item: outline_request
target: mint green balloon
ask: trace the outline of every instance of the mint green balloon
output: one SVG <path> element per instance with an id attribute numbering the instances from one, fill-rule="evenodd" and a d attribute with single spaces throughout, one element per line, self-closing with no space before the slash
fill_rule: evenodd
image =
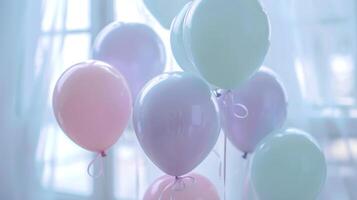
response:
<path id="1" fill-rule="evenodd" d="M 193 0 L 143 0 L 144 3 L 146 7 L 150 12 L 156 19 L 164 28 L 169 29 L 172 22 L 175 17 L 180 11 L 186 3 L 187 3 Z"/>
<path id="2" fill-rule="evenodd" d="M 171 49 L 174 57 L 177 63 L 183 70 L 187 72 L 191 72 L 196 74 L 199 75 L 199 73 L 189 58 L 184 45 L 183 36 L 183 31 L 184 21 L 186 14 L 191 7 L 192 2 L 188 2 L 183 8 L 180 12 L 175 18 L 171 26 L 170 33 L 170 37 Z"/>
<path id="3" fill-rule="evenodd" d="M 254 154 L 251 167 L 251 175 L 252 183 L 259 199 L 266 200 L 316 200 L 326 180 L 326 163 L 324 155 L 318 145 L 312 137 L 306 133 L 295 129 L 288 129 L 285 133 L 268 136 L 261 144 Z"/>
<path id="4" fill-rule="evenodd" d="M 184 21 L 184 41 L 190 57 L 197 69 L 208 82 L 220 88 L 227 89 L 233 89 L 238 87 L 241 83 L 250 78 L 253 73 L 259 69 L 263 62 L 268 50 L 270 44 L 269 39 L 269 22 L 266 14 L 257 0 L 194 0 L 191 8 L 188 12 Z"/>

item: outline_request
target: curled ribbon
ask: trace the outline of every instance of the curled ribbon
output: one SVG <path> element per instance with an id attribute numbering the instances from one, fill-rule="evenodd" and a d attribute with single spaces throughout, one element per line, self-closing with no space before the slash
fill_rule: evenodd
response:
<path id="1" fill-rule="evenodd" d="M 241 119 L 247 118 L 249 115 L 249 111 L 247 107 L 243 104 L 239 103 L 235 103 L 234 101 L 234 97 L 232 92 L 230 91 L 232 90 L 228 90 L 224 95 L 225 95 L 225 99 L 224 97 L 223 102 L 224 106 L 229 107 L 229 110 L 231 110 L 233 114 L 234 117 Z M 236 112 L 236 107 L 238 107 L 244 111 L 244 114 L 242 115 Z"/>
<path id="2" fill-rule="evenodd" d="M 94 159 L 90 162 L 87 168 L 87 172 L 89 176 L 95 179 L 101 177 L 103 175 L 104 171 L 104 157 L 108 156 L 107 155 L 103 150 L 102 152 L 98 153 Z M 94 171 L 94 164 L 97 162 L 99 162 L 99 170 L 96 174 Z"/>
<path id="3" fill-rule="evenodd" d="M 246 173 L 243 184 L 242 199 L 242 200 L 246 200 L 250 199 L 249 197 L 249 193 L 250 181 L 249 183 L 250 177 L 250 167 L 249 169 L 250 164 L 250 160 L 248 158 L 245 164 L 245 171 Z"/>
<path id="4" fill-rule="evenodd" d="M 187 186 L 185 182 L 185 180 L 190 180 L 191 182 L 191 184 L 195 184 L 195 178 L 191 176 L 187 176 L 181 177 L 176 176 L 174 181 L 166 186 L 163 191 L 162 191 L 160 195 L 159 200 L 165 200 L 167 199 L 163 199 L 165 194 L 167 190 L 168 191 L 170 192 L 169 194 L 169 198 L 168 200 L 175 200 L 175 198 L 174 193 L 177 192 L 185 190 Z"/>
<path id="5" fill-rule="evenodd" d="M 222 100 L 223 106 L 227 108 L 232 114 L 235 118 L 240 119 L 244 119 L 248 117 L 249 116 L 249 112 L 248 108 L 244 105 L 240 103 L 235 103 L 234 100 L 234 96 L 231 90 L 214 90 L 213 93 L 217 98 L 219 98 L 223 95 Z M 223 191 L 224 196 L 224 200 L 226 199 L 226 178 L 227 158 L 227 136 L 225 132 L 224 139 L 224 148 L 223 169 L 223 175 L 224 193 Z M 237 108 L 239 108 L 244 111 L 244 114 L 237 113 Z M 244 153 L 243 158 L 246 159 L 248 155 L 247 153 Z M 218 157 L 220 158 L 218 153 L 215 152 Z"/>
<path id="6" fill-rule="evenodd" d="M 234 107 L 239 107 L 244 110 L 245 115 L 244 113 L 244 115 L 240 115 L 237 113 L 233 111 L 234 116 L 237 118 L 242 119 L 247 118 L 249 114 L 248 109 L 245 105 L 238 103 L 237 104 L 233 104 Z"/>

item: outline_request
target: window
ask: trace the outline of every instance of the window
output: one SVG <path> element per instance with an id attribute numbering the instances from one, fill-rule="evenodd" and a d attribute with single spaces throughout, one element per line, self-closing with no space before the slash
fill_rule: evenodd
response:
<path id="1" fill-rule="evenodd" d="M 304 129 L 312 133 L 324 148 L 329 164 L 329 180 L 322 199 L 334 199 L 349 200 L 356 196 L 352 187 L 357 179 L 355 170 L 357 159 L 357 140 L 354 132 L 357 117 L 356 100 L 357 95 L 356 68 L 356 48 L 357 44 L 356 33 L 356 3 L 352 0 L 316 0 L 312 1 L 308 0 L 265 0 L 264 4 L 272 21 L 272 46 L 265 64 L 279 73 L 284 81 L 293 108 L 289 114 L 290 118 L 288 125 Z M 161 37 L 166 47 L 167 55 L 166 71 L 180 70 L 171 55 L 169 40 L 169 32 L 161 27 L 145 8 L 141 0 L 44 0 L 43 8 L 44 12 L 41 35 L 36 56 L 35 75 L 45 70 L 50 70 L 49 76 L 50 88 L 46 106 L 48 112 L 45 117 L 37 152 L 37 161 L 43 163 L 42 186 L 57 199 L 108 199 L 133 200 L 140 199 L 151 181 L 163 174 L 145 156 L 139 145 L 131 124 L 105 160 L 105 174 L 96 180 L 87 175 L 87 166 L 95 156 L 74 144 L 60 129 L 52 114 L 52 92 L 57 80 L 66 68 L 91 57 L 91 46 L 98 32 L 111 21 L 136 22 L 149 24 Z M 219 185 L 218 190 L 222 189 L 222 179 L 218 176 L 221 163 L 216 161 L 220 159 L 213 152 L 199 169 L 200 172 L 209 172 L 211 180 Z M 239 157 L 228 156 L 228 174 L 240 178 L 247 172 L 242 169 L 243 164 Z M 228 181 L 227 190 L 231 195 L 240 196 L 237 187 L 238 182 Z M 228 155 L 239 155 L 238 151 L 231 147 Z M 220 138 L 218 146 L 221 151 L 222 138 Z"/>
<path id="2" fill-rule="evenodd" d="M 100 199 L 140 199 L 151 180 L 159 176 L 160 172 L 153 166 L 148 166 L 148 162 L 137 142 L 135 134 L 130 125 L 124 135 L 111 150 L 105 160 L 104 175 L 96 180 L 87 175 L 87 166 L 94 159 L 95 154 L 88 152 L 74 144 L 60 129 L 52 113 L 52 92 L 59 77 L 67 68 L 79 62 L 90 59 L 91 55 L 91 46 L 99 30 L 115 19 L 125 22 L 149 23 L 163 39 L 168 54 L 170 53 L 169 40 L 169 32 L 161 27 L 150 15 L 145 9 L 141 1 L 125 0 L 105 0 L 101 1 L 93 0 L 45 0 L 44 11 L 45 9 L 42 25 L 42 32 L 38 49 L 36 63 L 38 72 L 49 65 L 52 71 L 51 84 L 47 104 L 48 116 L 42 131 L 38 149 L 38 160 L 44 164 L 42 179 L 43 187 L 50 192 L 54 192 L 57 199 L 85 199 L 89 198 Z M 168 55 L 167 70 L 180 69 Z M 153 176 L 149 181 L 148 176 Z M 112 17 L 110 13 L 115 13 Z"/>
<path id="3" fill-rule="evenodd" d="M 44 14 L 42 24 L 42 33 L 39 40 L 36 61 L 37 70 L 43 70 L 49 67 L 52 71 L 50 79 L 50 90 L 48 96 L 47 106 L 48 114 L 41 132 L 40 140 L 38 150 L 38 158 L 43 164 L 42 185 L 49 191 L 54 191 L 60 195 L 67 196 L 71 195 L 87 197 L 92 195 L 94 182 L 87 174 L 85 169 L 93 157 L 93 155 L 80 148 L 67 138 L 58 126 L 54 118 L 52 111 L 52 92 L 58 78 L 65 69 L 74 64 L 90 58 L 90 49 L 92 38 L 92 34 L 90 16 L 91 0 L 46 0 L 44 3 Z"/>
<path id="4" fill-rule="evenodd" d="M 355 39 L 356 31 L 356 19 L 355 8 L 356 6 L 354 1 L 346 0 L 342 2 L 334 0 L 322 1 L 292 1 L 293 13 L 291 24 L 293 25 L 297 49 L 297 57 L 295 60 L 295 65 L 302 91 L 305 100 L 315 105 L 322 106 L 354 106 L 356 94 L 356 81 L 355 83 L 356 65 L 355 60 L 357 39 Z"/>

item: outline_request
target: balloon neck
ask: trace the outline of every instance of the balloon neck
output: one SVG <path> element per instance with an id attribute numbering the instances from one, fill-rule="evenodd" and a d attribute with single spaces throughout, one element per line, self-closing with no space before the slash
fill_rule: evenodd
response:
<path id="1" fill-rule="evenodd" d="M 216 93 L 216 97 L 218 98 L 221 97 L 222 94 L 218 91 L 214 92 Z"/>
<path id="2" fill-rule="evenodd" d="M 161 192 L 159 200 L 163 200 L 163 195 L 167 192 L 169 192 L 169 198 L 170 200 L 177 199 L 174 197 L 175 192 L 179 192 L 185 190 L 188 185 L 186 184 L 195 184 L 195 178 L 192 176 L 174 176 L 175 180 L 170 184 L 167 185 Z"/>
<path id="3" fill-rule="evenodd" d="M 103 156 L 103 158 L 107 156 L 107 153 L 105 151 L 101 151 L 100 154 L 102 158 Z"/>
<path id="4" fill-rule="evenodd" d="M 248 153 L 246 151 L 242 156 L 242 158 L 246 160 L 248 156 Z"/>
<path id="5" fill-rule="evenodd" d="M 187 185 L 187 184 L 191 184 L 191 185 L 195 183 L 195 178 L 192 176 L 175 176 L 175 180 L 172 186 L 172 189 L 175 191 L 182 191 L 186 189 Z"/>
<path id="6" fill-rule="evenodd" d="M 218 98 L 222 96 L 222 93 L 218 90 L 220 89 L 215 89 L 214 91 L 213 89 L 213 94 L 214 94 L 216 98 Z"/>

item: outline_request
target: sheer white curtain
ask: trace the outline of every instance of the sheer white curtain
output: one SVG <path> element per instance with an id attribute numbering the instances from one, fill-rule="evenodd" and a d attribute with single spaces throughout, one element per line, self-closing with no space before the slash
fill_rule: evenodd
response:
<path id="1" fill-rule="evenodd" d="M 5 0 L 0 2 L 0 157 L 0 199 L 18 200 L 67 199 L 122 199 L 131 200 L 140 199 L 150 183 L 163 174 L 148 159 L 140 148 L 130 126 L 124 136 L 111 151 L 108 157 L 104 177 L 94 181 L 86 173 L 86 167 L 93 155 L 76 146 L 63 134 L 54 120 L 51 107 L 51 93 L 56 79 L 69 66 L 90 57 L 91 44 L 99 30 L 112 20 L 146 23 L 153 27 L 164 41 L 168 55 L 167 71 L 179 69 L 170 54 L 169 32 L 161 28 L 145 8 L 141 0 Z M 313 2 L 294 0 L 262 0 L 271 21 L 271 48 L 264 64 L 277 72 L 286 86 L 289 98 L 289 119 L 286 126 L 292 126 L 309 131 L 316 137 L 325 150 L 329 165 L 329 181 L 321 199 L 353 200 L 357 195 L 350 189 L 356 181 L 357 140 L 353 132 L 357 114 L 354 101 L 356 93 L 350 94 L 344 90 L 340 93 L 329 93 L 327 85 L 335 82 L 342 87 L 355 88 L 355 63 L 356 31 L 354 30 L 356 19 L 355 3 L 351 0 L 322 0 Z M 227 183 L 227 199 L 241 199 L 247 167 L 239 152 L 232 145 L 228 144 Z M 220 167 L 223 157 L 223 136 L 215 147 L 216 153 L 211 153 L 208 157 L 195 171 L 208 177 L 222 193 L 223 189 L 223 181 L 219 174 Z M 330 12 L 342 17 L 319 21 L 317 18 L 321 10 Z M 325 27 L 327 21 L 328 29 L 319 29 L 318 35 L 312 27 Z M 325 72 L 331 69 L 338 73 L 335 77 Z M 342 25 L 338 19 L 347 19 L 348 24 Z M 322 99 L 330 105 L 319 105 Z M 247 199 L 255 199 L 251 191 Z M 343 74 L 340 69 L 346 70 L 354 69 Z M 334 16 L 326 13 L 321 16 Z M 333 99 L 342 93 L 341 98 Z M 336 55 L 332 50 L 339 50 Z M 343 106 L 337 105 L 342 102 Z"/>
<path id="2" fill-rule="evenodd" d="M 348 200 L 356 199 L 357 193 L 352 189 L 357 182 L 356 164 L 357 154 L 357 146 L 355 129 L 356 119 L 356 58 L 357 42 L 356 37 L 357 5 L 355 0 L 316 0 L 312 1 L 304 0 L 262 0 L 270 17 L 272 30 L 272 45 L 265 64 L 274 69 L 281 77 L 286 87 L 289 99 L 289 113 L 287 125 L 297 127 L 309 132 L 315 137 L 324 150 L 328 165 L 328 178 L 320 199 L 327 200 L 331 199 Z"/>
<path id="3" fill-rule="evenodd" d="M 47 1 L 41 0 L 12 0 L 12 1 L 0 1 L 0 22 L 1 26 L 0 49 L 0 152 L 1 159 L 0 172 L 0 199 L 49 199 L 53 196 L 42 187 L 41 179 L 44 167 L 43 162 L 38 155 L 40 143 L 41 130 L 48 115 L 49 111 L 45 105 L 48 103 L 49 83 L 55 69 L 51 67 L 55 60 L 55 56 L 59 51 L 61 45 L 54 47 L 53 42 L 53 38 L 49 37 L 48 43 L 47 47 L 41 46 L 42 23 Z M 62 11 L 61 7 L 58 7 L 58 11 Z"/>
<path id="4" fill-rule="evenodd" d="M 38 172 L 40 166 L 36 164 L 35 155 L 39 135 L 37 130 L 40 126 L 41 120 L 41 108 L 40 110 L 41 99 L 46 91 L 42 83 L 44 74 L 38 75 L 31 73 L 35 70 L 34 63 L 40 29 L 42 8 L 42 0 L 13 0 L 13 1 L 0 1 L 0 22 L 1 26 L 0 49 L 0 132 L 1 137 L 0 142 L 1 168 L 0 171 L 0 195 L 1 199 L 26 199 L 34 197 L 38 194 L 39 185 Z"/>

